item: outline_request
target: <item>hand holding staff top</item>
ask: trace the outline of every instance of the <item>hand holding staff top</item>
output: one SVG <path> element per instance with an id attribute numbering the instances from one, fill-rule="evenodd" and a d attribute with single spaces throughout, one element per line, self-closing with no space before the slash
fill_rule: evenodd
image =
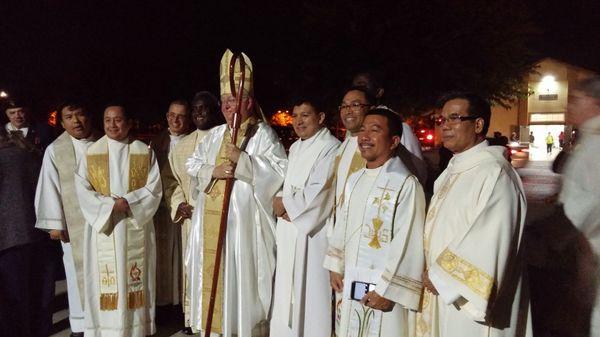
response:
<path id="1" fill-rule="evenodd" d="M 228 214 L 231 194 L 234 182 L 234 178 L 227 178 L 226 181 L 219 231 L 212 283 L 204 337 L 210 337 L 214 308 L 218 283 L 224 239 L 227 228 Z M 236 99 L 237 104 L 233 116 L 233 122 L 231 126 L 232 140 L 232 144 L 237 144 L 238 131 L 241 123 L 241 115 L 240 110 L 242 105 L 243 91 L 245 79 L 245 64 L 244 57 L 239 53 L 235 53 L 231 59 L 229 67 L 229 74 L 230 86 L 232 94 Z M 241 73 L 239 86 L 237 92 L 235 89 L 235 80 L 234 76 L 236 60 L 239 60 Z"/>

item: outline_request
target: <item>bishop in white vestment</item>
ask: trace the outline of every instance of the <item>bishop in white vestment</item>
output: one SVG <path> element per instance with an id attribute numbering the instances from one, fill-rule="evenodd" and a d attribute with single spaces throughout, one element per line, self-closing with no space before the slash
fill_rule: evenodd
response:
<path id="1" fill-rule="evenodd" d="M 222 111 L 227 123 L 213 128 L 200 142 L 197 149 L 187 163 L 188 174 L 197 180 L 197 201 L 193 216 L 185 263 L 189 280 L 191 326 L 197 330 L 204 330 L 206 321 L 215 260 L 216 245 L 223 207 L 225 179 L 235 178 L 230 200 L 225 241 L 221 263 L 211 330 L 212 336 L 239 337 L 264 336 L 268 334 L 268 317 L 271 305 L 272 285 L 275 267 L 275 220 L 271 201 L 282 185 L 287 165 L 287 157 L 276 133 L 264 122 L 253 116 L 254 102 L 252 95 L 252 65 L 245 54 L 246 78 L 240 110 L 241 122 L 237 144 L 232 144 L 230 126 L 233 122 L 233 112 L 237 105 L 236 99 L 229 89 L 229 65 L 233 55 L 228 49 L 221 62 L 221 89 Z M 235 78 L 240 80 L 239 59 L 235 68 Z"/>
<path id="2" fill-rule="evenodd" d="M 285 214 L 278 218 L 276 231 L 277 253 L 273 311 L 270 332 L 272 336 L 289 337 L 331 337 L 331 290 L 328 271 L 321 266 L 327 249 L 327 229 L 325 224 L 333 209 L 322 205 L 332 205 L 334 196 L 333 177 L 335 155 L 340 142 L 322 124 L 325 116 L 323 112 L 319 113 L 311 102 L 302 102 L 293 108 L 293 126 L 300 138 L 290 147 L 288 167 L 281 197 Z"/>
<path id="3" fill-rule="evenodd" d="M 361 130 L 358 137 L 363 155 L 367 160 L 367 166 L 349 177 L 344 193 L 345 198 L 338 212 L 324 265 L 332 274 L 332 286 L 335 282 L 333 276 L 337 275 L 343 283 L 338 310 L 339 322 L 336 332 L 337 337 L 409 336 L 412 327 L 410 318 L 419 307 L 422 289 L 421 276 L 424 264 L 422 248 L 422 236 L 425 206 L 423 190 L 416 177 L 410 173 L 398 157 L 392 157 L 392 153 L 399 143 L 402 126 L 398 116 L 388 110 L 381 115 L 374 110 L 367 112 L 362 128 L 382 130 L 386 118 L 396 125 L 394 129 L 397 133 L 392 134 L 389 128 L 387 136 L 383 131 L 376 137 Z M 372 284 L 374 288 L 364 296 L 353 299 L 353 291 L 359 288 L 360 283 Z M 367 155 L 377 148 L 389 149 L 388 153 L 373 160 Z M 374 309 L 369 302 L 372 295 L 377 302 L 385 301 L 385 309 Z M 389 144 L 374 140 L 378 137 L 393 137 L 395 142 L 391 149 Z"/>
<path id="4" fill-rule="evenodd" d="M 156 244 L 152 218 L 158 207 L 162 193 L 159 168 L 154 154 L 145 143 L 128 139 L 128 132 L 132 122 L 125 114 L 122 107 L 110 106 L 105 110 L 104 123 L 106 135 L 89 147 L 86 157 L 81 161 L 76 177 L 79 200 L 86 223 L 84 253 L 85 295 L 85 336 L 106 337 L 146 336 L 155 333 L 154 319 L 156 284 Z"/>

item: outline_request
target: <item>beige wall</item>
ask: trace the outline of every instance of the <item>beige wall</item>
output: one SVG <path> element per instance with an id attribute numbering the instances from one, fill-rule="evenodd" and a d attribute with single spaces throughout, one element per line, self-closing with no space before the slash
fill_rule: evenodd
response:
<path id="1" fill-rule="evenodd" d="M 487 136 L 492 137 L 494 132 L 497 131 L 503 133 L 501 134 L 510 138 L 511 132 L 515 131 L 518 127 L 518 105 L 513 105 L 508 109 L 504 108 L 500 106 L 492 106 L 492 113 L 490 123 L 490 127 Z"/>
<path id="2" fill-rule="evenodd" d="M 564 81 L 552 80 L 548 81 L 530 82 L 530 87 L 533 91 L 533 94 L 529 96 L 528 103 L 528 109 L 529 113 L 549 113 L 553 112 L 562 113 L 566 111 L 568 92 L 568 81 Z M 546 94 L 556 94 L 558 99 L 548 101 L 540 100 L 538 96 Z"/>

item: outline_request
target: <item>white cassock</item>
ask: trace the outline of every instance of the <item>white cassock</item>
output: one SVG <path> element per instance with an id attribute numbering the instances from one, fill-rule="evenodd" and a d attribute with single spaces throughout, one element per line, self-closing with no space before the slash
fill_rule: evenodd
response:
<path id="1" fill-rule="evenodd" d="M 249 141 L 245 151 L 241 153 L 235 172 L 235 182 L 231 196 L 224 249 L 222 257 L 223 268 L 222 319 L 221 330 L 223 336 L 232 337 L 264 336 L 268 326 L 267 318 L 270 310 L 273 278 L 275 267 L 275 220 L 272 208 L 273 197 L 280 189 L 283 182 L 287 164 L 287 157 L 276 133 L 265 123 L 259 121 L 257 131 Z M 195 329 L 204 330 L 203 311 L 203 263 L 214 265 L 214 261 L 203 261 L 204 227 L 208 225 L 218 227 L 219 223 L 204 223 L 204 209 L 209 199 L 218 198 L 223 192 L 214 188 L 209 196 L 203 192 L 209 183 L 222 145 L 225 133 L 229 131 L 226 124 L 214 128 L 202 139 L 193 155 L 187 162 L 188 174 L 198 179 L 198 186 L 197 204 L 194 211 L 185 262 L 189 280 L 191 325 Z M 240 129 L 240 138 L 245 134 Z"/>
<path id="2" fill-rule="evenodd" d="M 288 337 L 331 337 L 331 290 L 328 271 L 321 266 L 327 250 L 327 230 L 325 223 L 333 209 L 322 205 L 332 205 L 334 197 L 333 173 L 336 151 L 340 143 L 326 128 L 322 128 L 313 136 L 306 140 L 298 140 L 290 147 L 288 167 L 282 193 L 283 203 L 291 222 L 278 217 L 276 234 L 277 256 L 273 311 L 270 328 L 271 336 Z"/>
<path id="3" fill-rule="evenodd" d="M 424 266 L 423 245 L 423 225 L 425 213 L 425 202 L 423 190 L 416 177 L 412 175 L 398 157 L 393 157 L 382 166 L 375 169 L 362 169 L 349 178 L 345 190 L 346 198 L 337 217 L 324 265 L 328 270 L 344 275 L 344 289 L 338 314 L 340 323 L 336 331 L 337 337 L 399 337 L 408 336 L 413 327 L 410 319 L 419 307 L 423 287 L 421 277 Z M 396 303 L 393 310 L 386 313 L 364 306 L 358 301 L 351 299 L 352 285 L 355 281 L 375 284 L 374 292 Z"/>
<path id="4" fill-rule="evenodd" d="M 600 170 L 600 158 L 598 154 L 600 147 L 600 115 L 585 122 L 580 128 L 581 135 L 579 143 L 575 148 L 567 162 L 559 201 L 563 203 L 565 215 L 588 239 L 596 258 L 600 257 L 600 178 L 598 174 Z M 597 287 L 595 307 L 592 315 L 590 336 L 600 336 L 600 271 L 596 270 L 594 276 Z"/>
<path id="5" fill-rule="evenodd" d="M 154 229 L 152 218 L 160 203 L 162 192 L 159 169 L 153 151 L 140 141 L 122 142 L 110 139 L 105 136 L 89 147 L 87 155 L 80 163 L 76 177 L 79 200 L 87 225 L 85 229 L 84 265 L 85 277 L 85 337 L 107 337 L 146 336 L 155 333 L 154 314 L 155 316 L 156 268 L 156 247 Z M 114 199 L 110 195 L 126 198 L 131 209 L 127 216 L 112 213 Z M 109 197 L 98 191 L 102 189 L 94 186 L 101 186 L 109 189 Z M 108 171 L 108 180 L 105 171 L 104 166 Z"/>
<path id="6" fill-rule="evenodd" d="M 521 180 L 510 164 L 503 156 L 504 147 L 490 146 L 485 141 L 451 158 L 447 168 L 436 181 L 425 225 L 425 253 L 429 277 L 440 295 L 436 296 L 426 290 L 424 294 L 422 313 L 417 315 L 417 336 L 438 337 L 502 337 L 531 336 L 531 324 L 527 286 L 521 283 L 522 264 L 520 250 L 520 245 L 526 213 L 526 202 Z"/>
<path id="7" fill-rule="evenodd" d="M 74 218 L 84 220 L 79 209 L 79 205 L 76 195 L 66 196 L 62 193 L 73 193 L 74 183 L 74 171 L 77 167 L 77 163 L 85 156 L 88 146 L 94 142 L 87 139 L 75 139 L 65 132 L 46 148 L 36 191 L 35 205 L 37 221 L 36 227 L 45 230 L 67 230 L 67 221 Z M 67 284 L 67 293 L 69 308 L 69 321 L 72 332 L 84 332 L 84 319 L 83 302 L 80 296 L 80 287 L 78 283 L 81 282 L 81 290 L 83 290 L 83 266 L 81 262 L 76 269 L 71 242 L 61 242 L 63 253 L 63 261 Z M 83 237 L 71 232 L 71 240 L 81 240 L 75 246 L 81 249 L 77 257 L 82 262 L 83 248 Z M 71 179 L 70 187 L 63 186 L 63 179 Z M 63 202 L 67 196 L 71 205 L 65 205 Z M 83 222 L 78 224 L 74 224 L 82 230 L 84 226 Z M 79 214 L 72 214 L 67 218 L 67 212 Z M 63 166 L 66 160 L 68 166 Z M 61 177 L 61 175 L 68 175 L 68 177 Z"/>

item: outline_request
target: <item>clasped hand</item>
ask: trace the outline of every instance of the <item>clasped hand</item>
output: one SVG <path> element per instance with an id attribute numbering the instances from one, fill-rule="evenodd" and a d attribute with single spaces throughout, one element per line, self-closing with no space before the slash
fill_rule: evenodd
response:
<path id="1" fill-rule="evenodd" d="M 190 219 L 191 219 L 193 210 L 193 206 L 185 202 L 181 202 L 178 206 L 176 213 L 176 218 L 181 220 Z"/>
<path id="2" fill-rule="evenodd" d="M 115 202 L 113 207 L 113 211 L 121 213 L 126 213 L 130 211 L 130 208 L 128 202 L 125 198 L 119 197 L 115 198 L 114 197 Z"/>

